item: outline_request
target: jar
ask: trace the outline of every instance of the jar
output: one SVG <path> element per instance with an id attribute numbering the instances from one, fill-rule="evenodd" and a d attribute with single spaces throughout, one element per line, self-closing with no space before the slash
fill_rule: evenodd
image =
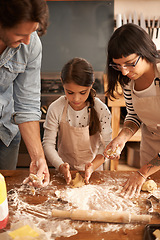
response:
<path id="1" fill-rule="evenodd" d="M 9 213 L 8 208 L 7 192 L 6 187 L 5 179 L 1 173 L 0 174 L 0 229 L 2 229 L 6 227 L 8 220 Z"/>

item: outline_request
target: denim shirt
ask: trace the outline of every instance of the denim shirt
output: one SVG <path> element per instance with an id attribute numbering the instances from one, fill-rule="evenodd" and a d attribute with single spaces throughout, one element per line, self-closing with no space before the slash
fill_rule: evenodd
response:
<path id="1" fill-rule="evenodd" d="M 31 121 L 37 121 L 41 118 L 40 103 L 40 87 L 41 89 L 40 73 L 42 53 L 42 46 L 39 37 L 35 31 L 31 36 L 29 45 L 21 44 L 16 48 L 11 48 L 7 47 L 4 52 L 0 56 L 0 138 L 7 147 L 15 136 L 19 130 L 18 128 L 18 124 Z"/>

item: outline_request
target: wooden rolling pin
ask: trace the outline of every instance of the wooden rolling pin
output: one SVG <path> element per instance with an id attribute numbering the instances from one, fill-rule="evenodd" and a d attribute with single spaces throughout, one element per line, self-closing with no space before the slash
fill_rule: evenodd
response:
<path id="1" fill-rule="evenodd" d="M 83 210 L 77 209 L 69 211 L 66 211 L 54 209 L 52 211 L 52 215 L 53 217 L 64 218 L 71 218 L 72 220 L 91 221 L 101 222 L 116 223 L 127 223 L 146 222 L 146 223 L 150 222 L 151 218 L 151 216 L 149 215 L 138 215 L 127 212 L 109 212 L 105 211 L 89 210 Z"/>

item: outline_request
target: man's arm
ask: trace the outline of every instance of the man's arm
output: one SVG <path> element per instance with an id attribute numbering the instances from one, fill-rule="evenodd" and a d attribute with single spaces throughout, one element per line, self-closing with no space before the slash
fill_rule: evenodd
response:
<path id="1" fill-rule="evenodd" d="M 40 131 L 39 122 L 37 121 L 32 121 L 30 122 L 25 122 L 18 125 L 23 139 L 25 143 L 31 159 L 30 169 L 30 173 L 37 174 L 40 178 L 44 173 L 44 177 L 43 186 L 44 186 L 48 185 L 49 181 L 49 173 L 47 164 L 45 158 L 44 153 L 41 142 L 40 135 Z"/>

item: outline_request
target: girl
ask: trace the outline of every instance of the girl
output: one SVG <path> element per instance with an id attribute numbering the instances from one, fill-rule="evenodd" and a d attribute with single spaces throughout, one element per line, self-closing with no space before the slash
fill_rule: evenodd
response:
<path id="1" fill-rule="evenodd" d="M 111 140 L 111 115 L 109 110 L 106 105 L 97 98 L 95 98 L 95 91 L 92 87 L 94 82 L 94 75 L 92 66 L 85 59 L 79 58 L 72 58 L 63 68 L 61 74 L 61 78 L 66 96 L 62 96 L 51 104 L 48 110 L 44 127 L 44 132 L 43 145 L 45 154 L 50 163 L 64 175 L 67 184 L 71 183 L 71 176 L 70 169 L 76 169 L 81 171 L 85 171 L 85 180 L 87 184 L 94 169 L 103 170 L 102 165 L 105 159 L 103 154 L 104 150 L 104 145 L 106 146 Z M 56 138 L 58 134 L 58 152 L 56 149 Z"/>
<path id="2" fill-rule="evenodd" d="M 142 139 L 140 149 L 140 157 L 141 169 L 138 171 L 131 174 L 128 180 L 124 185 L 123 192 L 131 197 L 134 195 L 138 196 L 140 192 L 142 185 L 146 179 L 146 178 L 160 169 L 160 114 L 158 113 L 160 106 L 160 64 L 158 64 L 160 57 L 156 47 L 147 33 L 142 28 L 137 25 L 131 24 L 126 24 L 116 30 L 113 34 L 108 44 L 108 59 L 107 63 L 108 81 L 108 96 L 114 97 L 114 92 L 119 84 L 122 86 L 126 103 L 127 113 L 122 130 L 118 135 L 107 147 L 104 154 L 107 156 L 108 149 L 115 149 L 117 144 L 121 150 L 124 148 L 125 144 L 135 133 L 139 128 L 141 126 Z"/>

